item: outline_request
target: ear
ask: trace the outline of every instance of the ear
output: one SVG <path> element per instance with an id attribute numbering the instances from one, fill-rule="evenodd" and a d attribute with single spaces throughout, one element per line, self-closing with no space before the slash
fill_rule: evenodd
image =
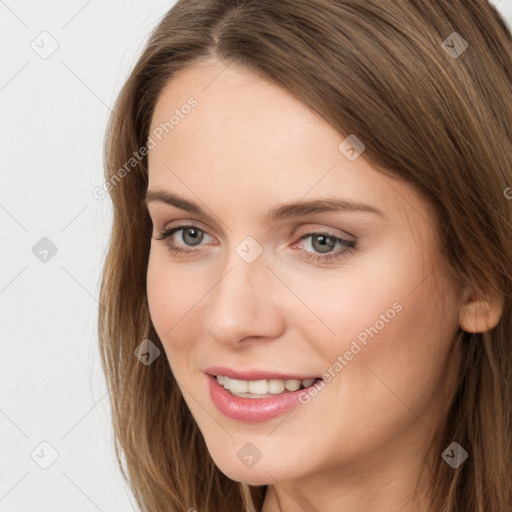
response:
<path id="1" fill-rule="evenodd" d="M 498 324 L 502 314 L 504 305 L 504 295 L 493 290 L 493 291 L 485 294 L 479 293 L 472 288 L 466 288 L 463 293 L 463 297 L 459 317 L 459 321 L 461 329 L 467 332 L 476 333 L 486 332 L 494 328 Z"/>

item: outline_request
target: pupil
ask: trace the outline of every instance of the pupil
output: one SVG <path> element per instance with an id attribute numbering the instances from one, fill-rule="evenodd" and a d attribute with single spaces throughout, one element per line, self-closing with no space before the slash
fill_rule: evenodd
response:
<path id="1" fill-rule="evenodd" d="M 324 253 L 326 248 L 328 250 L 332 248 L 332 237 L 327 236 L 323 235 L 319 235 L 315 238 L 320 241 L 320 246 L 321 252 L 320 250 L 321 253 L 323 248 L 324 249 Z M 326 244 L 326 240 L 331 240 L 331 244 Z"/>
<path id="2" fill-rule="evenodd" d="M 187 236 L 191 236 L 193 242 L 194 240 L 197 242 L 199 235 L 199 230 L 195 228 L 187 228 L 186 232 L 185 232 Z M 191 232 L 195 234 L 190 235 Z M 200 242 L 200 237 L 199 240 Z"/>

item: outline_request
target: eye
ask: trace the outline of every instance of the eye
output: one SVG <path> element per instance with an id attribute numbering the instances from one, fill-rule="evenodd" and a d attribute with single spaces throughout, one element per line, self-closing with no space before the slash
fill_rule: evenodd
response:
<path id="1" fill-rule="evenodd" d="M 311 232 L 300 237 L 300 240 L 304 240 L 308 238 L 312 238 L 310 245 L 316 250 L 320 250 L 320 256 L 319 254 L 306 251 L 305 259 L 312 260 L 318 262 L 325 262 L 347 256 L 352 252 L 356 245 L 356 241 L 349 240 L 339 237 L 327 232 L 326 233 L 318 232 Z M 325 254 L 337 244 L 341 247 L 335 252 Z M 315 243 L 317 241 L 320 243 Z"/>
<path id="2" fill-rule="evenodd" d="M 192 249 L 184 249 L 178 246 L 173 241 L 172 243 L 171 238 L 176 232 L 182 231 L 182 239 L 186 244 L 190 243 L 192 247 L 200 244 L 204 237 L 205 231 L 191 224 L 188 224 L 171 228 L 161 233 L 159 237 L 156 237 L 157 240 L 167 240 L 167 246 L 172 253 L 181 254 L 197 253 L 199 251 Z"/>
<path id="3" fill-rule="evenodd" d="M 305 251 L 301 251 L 305 253 L 304 259 L 319 262 L 326 262 L 334 259 L 338 259 L 344 256 L 348 256 L 356 246 L 356 241 L 344 239 L 328 232 L 310 232 L 299 237 L 299 241 L 311 238 L 311 247 L 320 253 Z M 156 237 L 157 240 L 166 240 L 166 244 L 171 253 L 184 255 L 203 252 L 195 249 L 178 247 L 175 242 L 171 241 L 174 234 L 182 231 L 181 237 L 183 242 L 190 247 L 199 246 L 206 232 L 193 224 L 186 224 L 171 228 L 160 233 L 160 236 Z M 333 252 L 330 252 L 338 243 L 339 249 Z"/>

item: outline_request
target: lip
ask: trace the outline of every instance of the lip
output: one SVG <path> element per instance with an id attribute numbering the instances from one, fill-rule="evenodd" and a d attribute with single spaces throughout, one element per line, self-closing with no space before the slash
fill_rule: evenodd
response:
<path id="1" fill-rule="evenodd" d="M 211 398 L 216 407 L 221 413 L 230 418 L 236 420 L 251 423 L 263 422 L 282 415 L 301 404 L 299 397 L 301 393 L 307 393 L 309 388 L 302 389 L 292 392 L 285 393 L 266 398 L 259 398 L 253 399 L 234 396 L 222 386 L 218 382 L 215 376 L 206 374 Z M 219 375 L 224 375 L 221 371 Z"/>
<path id="2" fill-rule="evenodd" d="M 218 366 L 206 368 L 205 372 L 211 376 L 215 376 L 220 375 L 228 377 L 232 379 L 252 381 L 261 380 L 279 379 L 280 380 L 303 380 L 312 378 L 317 379 L 321 378 L 321 376 L 315 375 L 308 375 L 286 374 L 278 371 L 274 372 L 255 370 L 247 370 L 243 371 L 239 370 L 234 370 L 226 367 Z"/>

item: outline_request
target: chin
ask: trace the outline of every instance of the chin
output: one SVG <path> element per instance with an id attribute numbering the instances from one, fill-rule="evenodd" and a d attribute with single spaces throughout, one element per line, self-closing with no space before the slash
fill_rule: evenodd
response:
<path id="1" fill-rule="evenodd" d="M 273 485 L 276 481 L 281 481 L 294 479 L 296 475 L 292 474 L 292 468 L 288 467 L 283 467 L 272 463 L 260 461 L 255 464 L 251 467 L 245 467 L 244 463 L 237 460 L 222 461 L 218 461 L 214 459 L 214 463 L 225 476 L 234 481 L 256 486 L 267 485 Z"/>
<path id="2" fill-rule="evenodd" d="M 228 478 L 234 481 L 254 486 L 271 485 L 275 483 L 275 480 L 280 480 L 270 475 L 266 472 L 261 470 L 257 471 L 253 468 L 249 469 L 238 469 L 226 472 L 221 470 Z"/>

